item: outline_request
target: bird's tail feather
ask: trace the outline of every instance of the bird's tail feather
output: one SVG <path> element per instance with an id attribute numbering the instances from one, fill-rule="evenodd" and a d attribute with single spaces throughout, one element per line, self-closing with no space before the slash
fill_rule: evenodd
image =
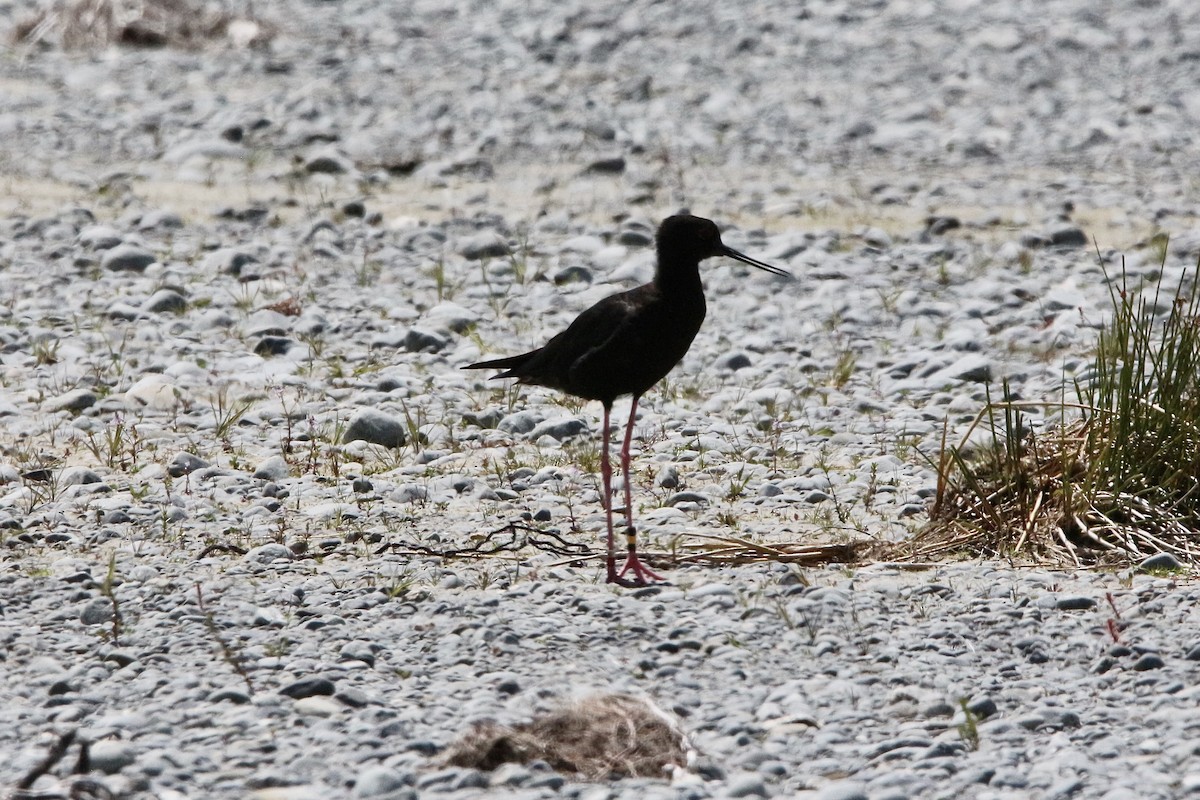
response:
<path id="1" fill-rule="evenodd" d="M 526 353 L 519 355 L 473 363 L 462 367 L 464 369 L 505 369 L 507 370 L 519 367 L 528 360 L 531 354 Z M 497 375 L 496 377 L 508 377 L 505 375 Z"/>

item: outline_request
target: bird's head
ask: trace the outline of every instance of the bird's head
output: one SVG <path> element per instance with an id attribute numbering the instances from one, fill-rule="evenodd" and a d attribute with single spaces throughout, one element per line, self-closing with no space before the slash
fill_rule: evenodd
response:
<path id="1" fill-rule="evenodd" d="M 693 265 L 704 259 L 719 256 L 730 257 L 773 274 L 790 277 L 789 272 L 749 257 L 725 245 L 722 241 L 716 224 L 710 220 L 690 215 L 675 215 L 667 218 L 660 224 L 656 239 L 659 264 Z"/>

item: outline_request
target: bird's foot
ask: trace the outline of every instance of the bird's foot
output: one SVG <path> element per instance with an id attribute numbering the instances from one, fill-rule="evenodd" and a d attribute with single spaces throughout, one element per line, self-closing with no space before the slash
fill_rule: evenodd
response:
<path id="1" fill-rule="evenodd" d="M 631 552 L 621 570 L 617 573 L 614 562 L 610 561 L 607 582 L 614 583 L 628 588 L 643 587 L 653 582 L 665 581 L 665 579 L 641 563 L 636 554 Z M 632 577 L 625 576 L 632 571 Z"/>

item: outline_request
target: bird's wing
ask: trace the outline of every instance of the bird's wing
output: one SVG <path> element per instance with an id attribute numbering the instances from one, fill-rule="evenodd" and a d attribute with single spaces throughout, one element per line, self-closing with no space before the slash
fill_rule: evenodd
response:
<path id="1" fill-rule="evenodd" d="M 618 374 L 633 369 L 648 355 L 647 350 L 655 345 L 647 336 L 644 309 L 633 291 L 623 296 L 615 296 L 611 305 L 605 309 L 603 315 L 598 315 L 593 329 L 596 333 L 589 343 L 590 347 L 578 349 L 572 368 L 573 375 L 602 374 Z"/>
<path id="2" fill-rule="evenodd" d="M 564 330 L 549 340 L 545 346 L 538 351 L 536 356 L 524 365 L 524 370 L 532 377 L 556 378 L 560 383 L 570 381 L 570 376 L 580 363 L 598 352 L 610 349 L 611 343 L 624 337 L 634 315 L 636 295 L 639 288 L 607 297 L 585 310 Z"/>

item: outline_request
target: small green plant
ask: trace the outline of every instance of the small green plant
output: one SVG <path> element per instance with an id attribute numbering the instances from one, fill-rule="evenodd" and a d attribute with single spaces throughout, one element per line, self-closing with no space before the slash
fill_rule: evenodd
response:
<path id="1" fill-rule="evenodd" d="M 59 359 L 60 340 L 53 337 L 40 337 L 33 342 L 32 349 L 32 353 L 38 365 L 50 365 L 58 363 Z"/>
<path id="2" fill-rule="evenodd" d="M 980 744 L 980 740 L 978 728 L 978 716 L 969 708 L 968 699 L 964 697 L 959 699 L 959 705 L 965 720 L 957 726 L 957 732 L 964 743 L 970 751 L 978 751 Z"/>
<path id="3" fill-rule="evenodd" d="M 731 503 L 745 496 L 747 488 L 753 476 L 747 472 L 746 464 L 742 464 L 736 473 L 731 476 L 728 487 L 725 494 L 725 499 Z"/>
<path id="4" fill-rule="evenodd" d="M 254 687 L 249 674 L 245 667 L 241 656 L 226 639 L 221 632 L 214 615 L 206 606 L 200 584 L 196 582 L 195 587 L 198 607 L 201 613 L 205 628 L 216 644 L 220 652 L 223 661 L 230 666 L 246 685 L 249 694 L 254 695 Z"/>
<path id="5" fill-rule="evenodd" d="M 54 502 L 59 498 L 63 488 L 59 479 L 61 462 L 58 457 L 27 444 L 15 446 L 9 452 L 18 467 L 21 480 L 25 492 L 22 503 L 24 512 L 29 515 L 45 504 Z"/>
<path id="6" fill-rule="evenodd" d="M 123 618 L 120 606 L 115 590 L 117 582 L 116 577 L 116 554 L 110 554 L 105 576 L 98 587 L 102 595 L 108 600 L 112 607 L 112 613 L 110 622 L 109 639 L 114 646 L 119 646 L 123 623 Z"/>
<path id="7" fill-rule="evenodd" d="M 376 285 L 380 276 L 383 271 L 383 264 L 377 259 L 371 258 L 368 253 L 364 252 L 360 262 L 355 271 L 355 281 L 358 286 L 363 287 L 371 287 Z"/>
<path id="8" fill-rule="evenodd" d="M 847 348 L 841 350 L 838 354 L 835 364 L 830 373 L 829 384 L 839 390 L 845 386 L 853 375 L 857 362 L 857 357 L 853 350 Z"/>
<path id="9" fill-rule="evenodd" d="M 210 398 L 209 407 L 213 415 L 215 427 L 214 433 L 219 440 L 227 442 L 232 431 L 241 421 L 253 405 L 253 400 L 246 398 L 230 399 L 230 386 L 222 385 Z"/>
<path id="10" fill-rule="evenodd" d="M 1027 249 L 1022 249 L 1018 255 L 1018 265 L 1022 274 L 1028 275 L 1032 272 L 1034 264 L 1034 259 L 1033 252 Z"/>
<path id="11" fill-rule="evenodd" d="M 91 431 L 87 432 L 84 441 L 85 446 L 98 462 L 112 469 L 123 471 L 135 471 L 139 467 L 138 460 L 144 444 L 143 438 L 139 435 L 136 424 L 127 423 L 123 415 L 114 414 L 109 425 L 105 427 L 98 433 Z"/>
<path id="12" fill-rule="evenodd" d="M 1091 375 L 1075 383 L 1075 402 L 1062 397 L 1048 402 L 1014 401 L 1007 392 L 996 402 L 990 396 L 971 428 L 976 440 L 948 447 L 944 439 L 936 465 L 940 483 L 930 525 L 907 554 L 920 557 L 959 551 L 1080 563 L 1102 561 L 1128 562 L 1166 551 L 1186 562 L 1200 561 L 1200 331 L 1200 287 L 1194 271 L 1165 296 L 1161 271 L 1152 283 L 1140 290 L 1130 287 L 1124 270 L 1119 281 L 1110 281 L 1113 319 L 1100 334 Z M 1062 421 L 1057 427 L 1039 430 L 1028 422 L 1027 411 L 1040 406 Z"/>

